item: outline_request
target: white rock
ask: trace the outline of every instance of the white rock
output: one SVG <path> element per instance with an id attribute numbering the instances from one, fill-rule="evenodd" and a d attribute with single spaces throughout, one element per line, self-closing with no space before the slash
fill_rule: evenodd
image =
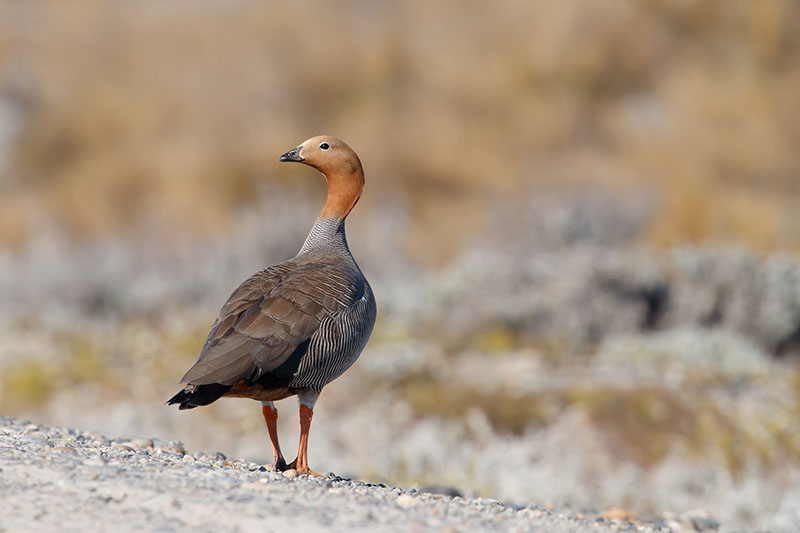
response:
<path id="1" fill-rule="evenodd" d="M 396 503 L 401 507 L 406 508 L 410 508 L 416 506 L 416 499 L 411 496 L 407 494 L 402 494 L 397 498 Z"/>

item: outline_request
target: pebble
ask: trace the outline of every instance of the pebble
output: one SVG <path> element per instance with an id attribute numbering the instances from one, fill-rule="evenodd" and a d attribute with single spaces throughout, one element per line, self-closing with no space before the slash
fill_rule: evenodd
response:
<path id="1" fill-rule="evenodd" d="M 453 497 L 460 497 L 464 495 L 457 489 L 453 487 L 442 485 L 430 485 L 428 486 L 423 486 L 419 488 L 419 492 L 423 493 L 443 495 Z"/>
<path id="2" fill-rule="evenodd" d="M 73 447 L 69 446 L 58 446 L 53 448 L 54 451 L 56 451 L 64 453 L 77 454 L 76 450 Z"/>
<path id="3" fill-rule="evenodd" d="M 185 455 L 186 452 L 184 447 L 182 443 L 180 442 L 171 442 L 167 450 L 171 452 L 176 454 Z"/>
<path id="4" fill-rule="evenodd" d="M 609 509 L 602 514 L 602 517 L 608 520 L 618 522 L 626 522 L 635 520 L 636 516 L 633 512 L 621 509 L 621 508 L 614 507 Z"/>
<path id="5" fill-rule="evenodd" d="M 411 496 L 407 494 L 401 494 L 396 500 L 396 502 L 400 507 L 405 508 L 410 508 L 416 506 L 416 499 Z"/>
<path id="6" fill-rule="evenodd" d="M 684 517 L 689 520 L 696 531 L 701 531 L 718 530 L 720 527 L 720 523 L 709 515 L 711 514 L 704 510 L 692 510 L 684 514 Z"/>
<path id="7" fill-rule="evenodd" d="M 135 438 L 130 441 L 130 444 L 136 448 L 141 449 L 154 449 L 154 444 L 152 439 L 142 438 Z"/>
<path id="8" fill-rule="evenodd" d="M 290 469 L 288 470 L 287 470 L 282 473 L 283 477 L 288 478 L 294 478 L 298 476 L 298 473 L 296 469 Z"/>

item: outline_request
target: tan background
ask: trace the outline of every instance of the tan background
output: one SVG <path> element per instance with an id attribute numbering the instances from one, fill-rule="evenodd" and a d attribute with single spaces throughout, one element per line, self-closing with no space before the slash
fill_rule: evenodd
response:
<path id="1" fill-rule="evenodd" d="M 324 132 L 344 137 L 363 156 L 370 186 L 360 211 L 379 210 L 388 202 L 399 202 L 409 215 L 408 233 L 400 236 L 408 250 L 436 261 L 455 252 L 478 231 L 491 226 L 490 205 L 546 190 L 571 191 L 588 185 L 655 196 L 654 213 L 641 238 L 657 246 L 709 240 L 740 241 L 758 249 L 799 248 L 794 214 L 800 211 L 800 128 L 800 8 L 792 1 L 625 2 L 572 0 L 542 3 L 505 0 L 500 2 L 170 2 L 5 2 L 0 8 L 0 80 L 5 102 L 25 117 L 2 156 L 0 242 L 20 244 L 46 222 L 83 238 L 157 228 L 160 237 L 225 230 L 233 210 L 250 202 L 264 181 L 306 182 L 296 171 L 275 164 L 276 156 L 309 136 Z"/>

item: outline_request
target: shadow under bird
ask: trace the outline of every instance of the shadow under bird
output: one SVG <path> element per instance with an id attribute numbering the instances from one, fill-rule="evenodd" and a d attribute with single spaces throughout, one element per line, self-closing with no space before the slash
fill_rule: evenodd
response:
<path id="1" fill-rule="evenodd" d="M 371 288 L 350 252 L 345 235 L 345 219 L 360 197 L 364 183 L 364 173 L 358 156 L 345 142 L 331 136 L 316 136 L 279 157 L 281 162 L 301 162 L 319 170 L 327 180 L 327 200 L 298 254 L 292 259 L 265 269 L 245 280 L 232 294 L 222 308 L 210 332 L 198 359 L 181 380 L 187 386 L 169 400 L 168 404 L 178 404 L 181 410 L 209 404 L 222 397 L 243 397 L 260 401 L 273 449 L 275 467 L 279 470 L 295 469 L 300 473 L 318 475 L 308 467 L 307 446 L 313 409 L 323 387 L 339 376 L 354 363 L 367 343 L 375 322 L 376 305 Z M 294 395 L 299 399 L 300 439 L 297 459 L 287 465 L 280 448 L 277 431 L 277 410 L 273 402 Z"/>

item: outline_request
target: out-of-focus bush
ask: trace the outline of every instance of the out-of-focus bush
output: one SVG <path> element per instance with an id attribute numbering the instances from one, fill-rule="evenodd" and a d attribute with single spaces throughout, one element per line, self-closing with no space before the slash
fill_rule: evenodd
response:
<path id="1" fill-rule="evenodd" d="M 346 137 L 364 158 L 369 182 L 364 210 L 400 200 L 411 213 L 405 248 L 432 261 L 453 253 L 492 217 L 487 205 L 531 188 L 567 191 L 585 183 L 653 193 L 655 213 L 642 237 L 656 245 L 711 239 L 737 240 L 764 249 L 800 246 L 794 213 L 800 211 L 800 128 L 800 7 L 793 1 L 620 2 L 575 0 L 542 4 L 512 0 L 491 3 L 399 2 L 300 3 L 218 1 L 118 3 L 88 0 L 75 5 L 58 2 L 7 2 L 0 8 L 0 241 L 22 241 L 48 220 L 82 235 L 102 235 L 139 227 L 163 235 L 229 228 L 231 208 L 249 202 L 263 180 L 307 181 L 274 161 L 277 155 L 304 138 L 323 131 Z"/>

